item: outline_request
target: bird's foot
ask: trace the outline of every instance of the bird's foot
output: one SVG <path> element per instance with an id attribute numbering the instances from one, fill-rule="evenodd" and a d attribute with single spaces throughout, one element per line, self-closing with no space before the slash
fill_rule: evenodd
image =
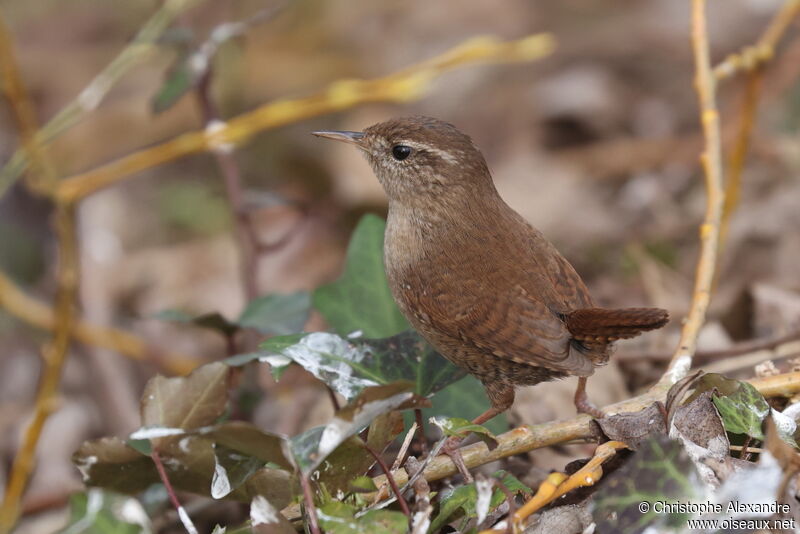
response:
<path id="1" fill-rule="evenodd" d="M 473 478 L 466 466 L 460 451 L 459 446 L 463 439 L 459 437 L 454 436 L 447 439 L 441 449 L 441 453 L 449 456 L 464 479 L 465 483 L 469 483 L 473 482 Z"/>
<path id="2" fill-rule="evenodd" d="M 580 377 L 578 383 L 574 398 L 574 403 L 578 412 L 587 414 L 597 419 L 601 419 L 605 417 L 605 413 L 589 400 L 586 390 L 586 383 L 587 381 L 585 377 Z"/>

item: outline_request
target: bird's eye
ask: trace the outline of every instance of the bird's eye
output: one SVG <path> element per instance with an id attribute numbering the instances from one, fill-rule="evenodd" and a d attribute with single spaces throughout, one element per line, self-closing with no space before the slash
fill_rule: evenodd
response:
<path id="1" fill-rule="evenodd" d="M 410 155 L 412 151 L 411 147 L 404 145 L 396 145 L 392 147 L 392 154 L 395 159 L 401 161 L 406 159 Z"/>

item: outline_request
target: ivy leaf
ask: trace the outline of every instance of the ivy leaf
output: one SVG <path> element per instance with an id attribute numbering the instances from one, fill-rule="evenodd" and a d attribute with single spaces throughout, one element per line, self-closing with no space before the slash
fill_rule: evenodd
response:
<path id="1" fill-rule="evenodd" d="M 324 317 L 337 333 L 344 336 L 357 332 L 368 338 L 382 338 L 392 336 L 409 328 L 408 324 L 395 303 L 388 285 L 383 264 L 383 246 L 385 221 L 374 215 L 365 215 L 359 222 L 351 238 L 347 251 L 344 274 L 337 281 L 319 288 L 313 294 L 312 298 L 314 306 Z"/>
<path id="2" fill-rule="evenodd" d="M 760 440 L 765 439 L 761 424 L 770 412 L 770 408 L 763 396 L 753 386 L 746 382 L 739 382 L 739 387 L 733 392 L 725 396 L 714 396 L 712 399 L 721 417 L 726 431 L 737 434 L 744 434 Z"/>
<path id="3" fill-rule="evenodd" d="M 454 417 L 437 416 L 430 418 L 430 422 L 441 429 L 446 436 L 464 438 L 471 433 L 475 433 L 487 446 L 491 450 L 497 446 L 496 436 L 484 426 L 472 423 L 471 421 L 462 418 Z"/>
<path id="4" fill-rule="evenodd" d="M 324 531 L 333 534 L 361 534 L 365 532 L 376 534 L 405 534 L 408 528 L 407 519 L 403 513 L 389 510 L 372 510 L 361 516 L 356 518 L 356 508 L 343 502 L 329 502 L 319 508 L 318 513 L 320 525 Z"/>
<path id="5" fill-rule="evenodd" d="M 392 411 L 413 400 L 414 396 L 408 383 L 397 383 L 384 386 L 372 387 L 364 390 L 356 400 L 339 410 L 333 419 L 326 425 L 316 427 L 290 439 L 288 445 L 289 452 L 294 458 L 297 466 L 306 476 L 317 469 L 327 457 L 349 438 L 364 429 L 378 416 Z"/>
<path id="6" fill-rule="evenodd" d="M 306 292 L 301 291 L 290 294 L 273 294 L 260 297 L 250 301 L 237 321 L 239 326 L 253 328 L 266 335 L 283 335 L 298 332 L 306 322 L 310 311 L 311 301 L 310 295 Z"/>
<path id="7" fill-rule="evenodd" d="M 421 396 L 428 396 L 463 377 L 465 372 L 449 362 L 440 355 L 414 331 L 407 331 L 385 339 L 346 339 L 335 334 L 321 332 L 271 338 L 262 344 L 261 348 L 267 352 L 283 356 L 299 364 L 349 400 L 355 398 L 364 388 L 381 384 L 389 384 L 399 380 L 407 380 L 414 383 L 414 392 Z"/>
<path id="8" fill-rule="evenodd" d="M 685 527 L 688 514 L 659 514 L 654 511 L 653 502 L 669 503 L 688 502 L 701 498 L 705 487 L 687 453 L 679 442 L 662 435 L 651 437 L 636 450 L 622 467 L 606 478 L 603 484 L 603 490 L 594 494 L 595 505 L 592 516 L 597 524 L 597 532 L 641 532 L 650 527 L 657 528 L 665 524 L 675 528 Z M 640 508 L 642 502 L 648 504 L 647 510 Z"/>

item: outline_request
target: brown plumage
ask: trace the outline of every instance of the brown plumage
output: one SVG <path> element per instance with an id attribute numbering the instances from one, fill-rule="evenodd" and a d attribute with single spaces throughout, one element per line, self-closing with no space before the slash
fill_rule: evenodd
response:
<path id="1" fill-rule="evenodd" d="M 320 136 L 352 143 L 362 150 L 389 197 L 389 211 L 385 239 L 385 266 L 391 290 L 400 308 L 413 326 L 449 360 L 466 369 L 484 383 L 493 408 L 475 420 L 480 423 L 507 409 L 513 403 L 515 387 L 572 375 L 586 377 L 608 360 L 611 343 L 667 324 L 667 311 L 645 307 L 615 310 L 596 308 L 580 276 L 546 238 L 506 204 L 498 195 L 483 156 L 470 138 L 446 122 L 426 117 L 410 117 L 378 123 L 361 132 L 314 132 Z M 575 399 L 580 410 L 590 411 L 582 379 Z"/>

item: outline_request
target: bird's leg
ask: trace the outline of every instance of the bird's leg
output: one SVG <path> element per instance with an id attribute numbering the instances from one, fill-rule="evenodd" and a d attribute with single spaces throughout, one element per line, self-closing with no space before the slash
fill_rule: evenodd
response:
<path id="1" fill-rule="evenodd" d="M 579 377 L 578 386 L 575 393 L 574 400 L 575 405 L 578 412 L 587 414 L 599 419 L 605 417 L 605 413 L 590 401 L 586 391 L 587 377 Z"/>
<path id="2" fill-rule="evenodd" d="M 513 403 L 515 394 L 512 386 L 505 385 L 498 383 L 493 383 L 489 385 L 485 384 L 487 395 L 491 403 L 491 407 L 480 415 L 473 419 L 472 423 L 480 425 L 492 419 L 510 408 Z M 464 479 L 466 483 L 471 483 L 473 479 L 464 462 L 458 446 L 466 438 L 453 436 L 446 440 L 442 448 L 442 453 L 448 455 L 456 466 Z"/>

